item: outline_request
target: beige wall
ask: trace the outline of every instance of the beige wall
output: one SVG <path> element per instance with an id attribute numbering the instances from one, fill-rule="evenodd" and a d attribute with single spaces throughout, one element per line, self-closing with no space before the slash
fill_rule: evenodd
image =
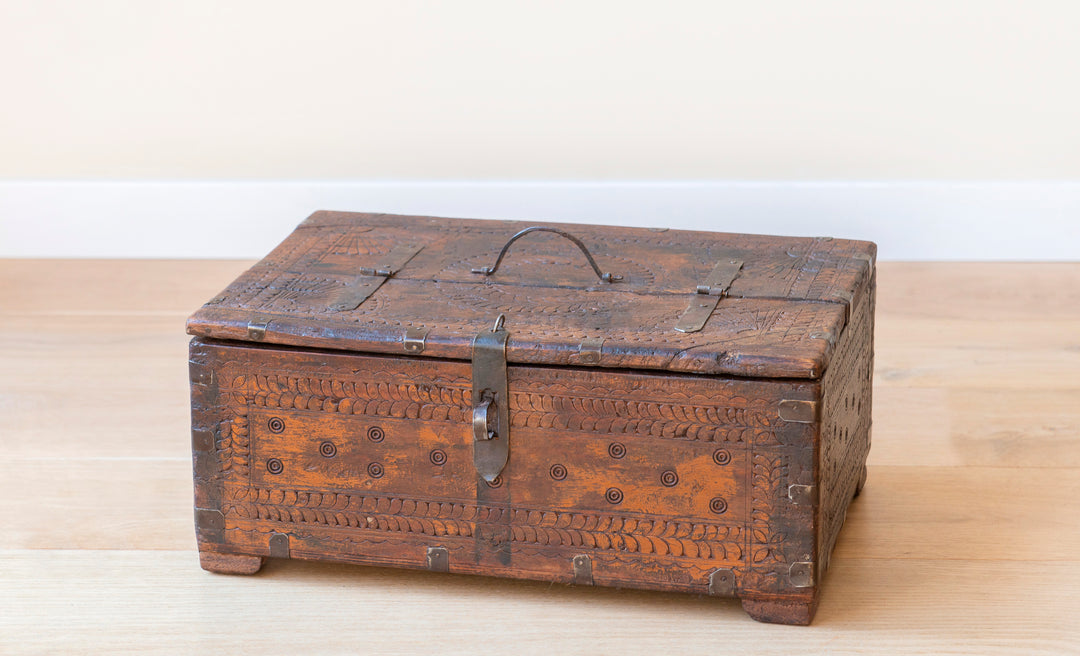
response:
<path id="1" fill-rule="evenodd" d="M 489 178 L 542 179 L 1080 179 L 1080 2 L 802 0 L 753 2 L 324 2 L 91 0 L 60 2 L 2 0 L 0 9 L 0 178 L 194 179 Z"/>

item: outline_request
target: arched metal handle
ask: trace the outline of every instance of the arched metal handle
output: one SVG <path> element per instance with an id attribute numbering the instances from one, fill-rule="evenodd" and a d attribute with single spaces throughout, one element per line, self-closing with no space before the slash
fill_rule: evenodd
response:
<path id="1" fill-rule="evenodd" d="M 589 264 L 600 280 L 609 283 L 621 281 L 623 276 L 601 271 L 595 260 L 583 242 L 576 237 L 562 230 L 550 227 L 534 226 L 522 230 L 511 237 L 503 247 L 493 265 L 489 267 L 474 268 L 471 272 L 490 276 L 496 272 L 511 245 L 517 240 L 529 233 L 536 232 L 550 232 L 566 238 L 576 245 L 586 257 Z"/>

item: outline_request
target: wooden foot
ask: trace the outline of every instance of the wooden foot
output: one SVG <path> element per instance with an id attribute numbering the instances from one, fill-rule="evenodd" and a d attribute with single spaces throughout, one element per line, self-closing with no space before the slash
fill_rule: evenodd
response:
<path id="1" fill-rule="evenodd" d="M 205 570 L 218 573 L 250 575 L 258 572 L 262 568 L 263 557 L 232 554 L 225 554 L 207 551 L 200 551 L 200 566 Z"/>
<path id="2" fill-rule="evenodd" d="M 860 477 L 855 490 L 855 496 L 857 497 L 861 492 L 867 480 L 868 471 L 866 465 L 864 464 L 861 471 Z"/>
<path id="3" fill-rule="evenodd" d="M 810 625 L 816 610 L 817 600 L 763 599 L 742 599 L 742 607 L 752 619 L 761 622 L 794 625 Z"/>

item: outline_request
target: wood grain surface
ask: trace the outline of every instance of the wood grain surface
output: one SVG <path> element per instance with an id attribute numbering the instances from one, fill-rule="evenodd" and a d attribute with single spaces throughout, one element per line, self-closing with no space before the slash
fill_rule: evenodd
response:
<path id="1" fill-rule="evenodd" d="M 504 355 L 508 363 L 580 366 L 582 340 L 602 338 L 603 346 L 596 365 L 607 368 L 672 371 L 772 378 L 818 379 L 835 354 L 833 345 L 872 277 L 876 246 L 869 242 L 827 238 L 801 238 L 532 222 L 498 221 L 316 211 L 268 255 L 196 310 L 186 325 L 192 336 L 249 341 L 248 325 L 256 319 L 264 326 L 258 342 L 399 356 L 406 329 L 424 329 L 426 346 L 411 357 L 470 360 L 473 338 L 504 312 L 509 336 Z M 686 319 L 705 307 L 701 322 Z M 394 271 L 391 277 L 369 275 L 375 271 Z M 477 275 L 477 270 L 495 270 L 491 275 Z M 602 282 L 609 273 L 618 280 Z"/>
<path id="2" fill-rule="evenodd" d="M 6 501 L 0 533 L 0 654 L 47 653 L 475 653 L 478 649 L 515 653 L 667 653 L 671 651 L 771 654 L 838 653 L 1080 653 L 1080 440 L 1080 264 L 879 264 L 873 448 L 867 487 L 852 506 L 831 563 L 815 624 L 809 627 L 774 626 L 751 621 L 735 600 L 557 585 L 354 566 L 272 560 L 252 578 L 215 575 L 200 570 L 192 526 L 186 316 L 251 262 L 85 261 L 7 261 L 0 262 L 0 489 Z"/>

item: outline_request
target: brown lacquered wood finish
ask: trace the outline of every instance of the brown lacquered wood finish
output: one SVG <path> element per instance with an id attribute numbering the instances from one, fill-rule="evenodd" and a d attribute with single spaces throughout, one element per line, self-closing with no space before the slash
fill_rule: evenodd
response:
<path id="1" fill-rule="evenodd" d="M 516 243 L 494 276 L 479 276 L 470 269 L 492 264 L 504 241 L 525 225 L 506 223 L 318 212 L 271 254 L 192 317 L 190 354 L 196 529 L 204 569 L 233 573 L 253 573 L 265 556 L 328 560 L 561 582 L 739 596 L 750 615 L 765 622 L 809 623 L 826 566 L 849 503 L 865 477 L 871 406 L 874 246 L 865 242 L 563 226 L 586 242 L 602 269 L 627 276 L 622 283 L 600 283 L 573 244 L 539 233 Z M 507 347 L 510 459 L 494 483 L 478 477 L 473 463 L 471 339 L 501 313 L 510 336 Z M 741 272 L 700 333 L 677 333 L 672 327 L 720 256 L 745 261 Z M 364 268 L 404 241 L 423 247 L 354 311 L 329 309 Z M 422 351 L 406 352 L 406 330 L 426 330 Z M 602 338 L 598 356 L 585 357 L 584 340 Z"/>

